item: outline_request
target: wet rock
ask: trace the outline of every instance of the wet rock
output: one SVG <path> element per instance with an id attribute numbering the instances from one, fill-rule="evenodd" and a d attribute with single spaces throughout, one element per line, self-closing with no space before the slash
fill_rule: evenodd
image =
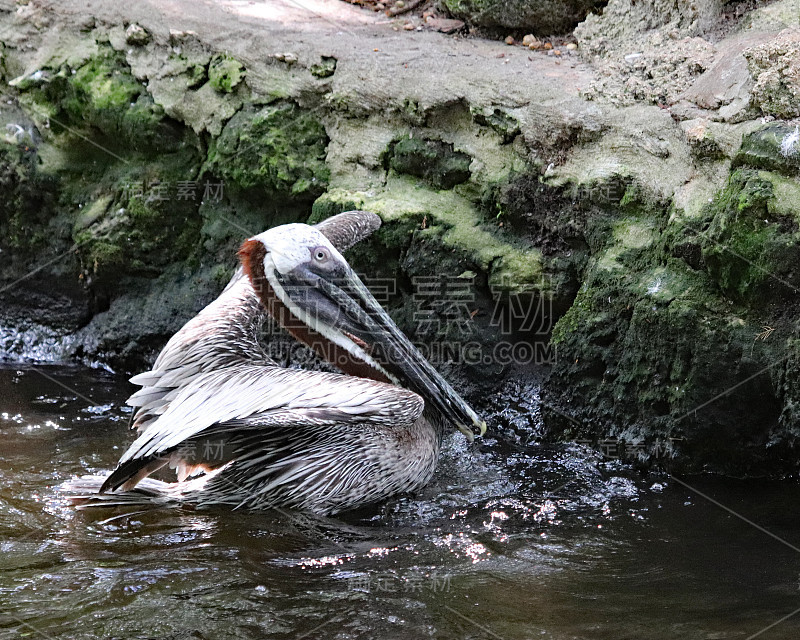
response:
<path id="1" fill-rule="evenodd" d="M 470 25 L 494 31 L 512 30 L 546 36 L 568 32 L 594 8 L 603 4 L 595 0 L 544 0 L 534 3 L 523 0 L 508 0 L 504 2 L 493 2 L 489 0 L 441 0 L 441 4 L 452 16 L 465 21 Z"/>
<path id="2" fill-rule="evenodd" d="M 762 168 L 776 171 L 789 175 L 800 175 L 800 132 L 797 126 L 790 126 L 774 122 L 744 136 L 741 146 L 734 159 L 734 164 Z"/>
<path id="3" fill-rule="evenodd" d="M 728 298 L 749 306 L 772 304 L 793 298 L 800 283 L 800 236 L 797 232 L 797 222 L 791 212 L 781 211 L 780 203 L 776 202 L 776 192 L 785 182 L 771 173 L 742 169 L 732 174 L 727 185 L 708 207 L 708 214 L 713 216 L 705 232 L 706 240 L 703 244 L 703 258 L 710 276 Z M 792 197 L 800 196 L 800 188 L 793 188 Z"/>
<path id="4" fill-rule="evenodd" d="M 791 411 L 794 387 L 787 391 L 777 354 L 784 350 L 783 340 L 797 332 L 794 316 L 785 314 L 797 293 L 800 243 L 796 218 L 787 205 L 799 196 L 796 186 L 774 174 L 739 169 L 696 219 L 666 218 L 657 203 L 630 191 L 621 202 L 619 210 L 591 222 L 603 232 L 587 232 L 591 254 L 584 281 L 573 305 L 553 330 L 557 359 L 543 397 L 545 422 L 554 433 L 595 442 L 606 437 L 638 449 L 640 459 L 671 469 L 710 470 L 726 473 L 774 473 L 777 462 L 794 446 L 791 431 L 778 429 L 779 416 Z M 783 338 L 776 339 L 763 326 L 779 329 Z M 736 412 L 746 412 L 748 421 L 735 420 Z M 725 394 L 736 383 L 736 394 Z M 784 458 L 781 469 L 793 464 Z"/>

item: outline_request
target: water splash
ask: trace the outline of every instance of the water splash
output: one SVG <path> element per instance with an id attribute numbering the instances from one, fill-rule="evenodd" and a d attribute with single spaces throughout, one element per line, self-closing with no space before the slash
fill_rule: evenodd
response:
<path id="1" fill-rule="evenodd" d="M 26 328 L 4 326 L 0 326 L 0 362 L 31 362 L 50 363 L 64 361 L 72 354 L 75 341 L 74 335 L 64 335 L 42 325 L 30 324 Z"/>
<path id="2" fill-rule="evenodd" d="M 800 142 L 800 126 L 796 126 L 794 131 L 784 137 L 781 143 L 780 150 L 781 155 L 787 158 L 796 154 L 797 150 L 798 142 Z"/>

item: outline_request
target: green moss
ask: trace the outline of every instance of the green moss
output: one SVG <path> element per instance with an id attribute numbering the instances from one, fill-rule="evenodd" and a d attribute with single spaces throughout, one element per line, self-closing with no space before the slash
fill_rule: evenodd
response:
<path id="1" fill-rule="evenodd" d="M 754 170 L 738 170 L 732 174 L 726 186 L 709 205 L 707 213 L 713 219 L 704 237 L 703 258 L 711 275 L 727 297 L 749 304 L 759 304 L 781 292 L 785 296 L 791 294 L 791 288 L 800 284 L 800 277 L 795 274 L 800 254 L 800 236 L 796 232 L 796 222 L 787 227 L 784 220 L 769 215 L 769 204 L 774 198 L 774 188 L 772 182 Z"/>
<path id="2" fill-rule="evenodd" d="M 299 199 L 315 198 L 324 191 L 329 179 L 329 171 L 325 163 L 328 139 L 325 129 L 313 113 L 302 109 L 294 102 L 280 102 L 255 110 L 240 111 L 227 123 L 220 136 L 211 143 L 205 167 L 242 188 L 261 187 L 273 192 L 283 192 Z"/>
<path id="3" fill-rule="evenodd" d="M 134 276 L 157 277 L 170 264 L 188 259 L 199 247 L 200 219 L 195 201 L 176 199 L 174 189 L 163 194 L 164 199 L 153 199 L 156 192 L 149 184 L 141 195 L 130 193 L 127 188 L 114 194 L 104 194 L 86 208 L 94 221 L 75 234 L 84 271 L 92 276 L 96 286 L 105 289 L 119 283 L 121 278 Z M 168 179 L 163 184 L 173 184 Z M 87 222 L 83 217 L 78 223 Z"/>
<path id="4" fill-rule="evenodd" d="M 387 152 L 390 167 L 399 173 L 415 176 L 425 180 L 435 187 L 441 189 L 451 189 L 456 185 L 467 181 L 470 177 L 470 169 L 471 157 L 466 153 L 454 151 L 452 143 L 408 137 L 401 139 L 390 146 Z"/>
<path id="5" fill-rule="evenodd" d="M 25 143 L 13 144 L 0 140 L 0 253 L 3 248 L 15 254 L 29 255 L 44 249 L 51 249 L 54 243 L 52 230 L 48 228 L 56 213 L 55 208 L 57 196 L 57 182 L 39 172 L 35 154 L 30 151 Z"/>
<path id="6" fill-rule="evenodd" d="M 512 237 L 494 231 L 484 223 L 481 215 L 471 202 L 451 191 L 434 191 L 418 184 L 412 179 L 401 176 L 390 176 L 384 189 L 371 193 L 337 190 L 333 190 L 320 198 L 315 205 L 315 211 L 331 210 L 333 202 L 339 203 L 337 207 L 358 208 L 376 212 L 384 219 L 383 240 L 396 248 L 406 249 L 415 237 L 430 243 L 430 251 L 435 261 L 448 260 L 447 255 L 452 254 L 460 265 L 452 267 L 459 273 L 465 269 L 471 269 L 484 274 L 491 286 L 507 291 L 536 290 L 551 296 L 552 281 L 542 277 L 545 271 L 542 254 L 539 250 L 525 245 Z M 429 275 L 430 264 L 419 262 L 419 272 L 411 265 L 405 265 L 410 275 Z"/>
<path id="7" fill-rule="evenodd" d="M 246 75 L 246 71 L 243 65 L 238 61 L 232 57 L 226 54 L 221 54 L 212 58 L 208 70 L 208 78 L 211 85 L 216 91 L 223 93 L 231 93 L 244 79 Z"/>
<path id="8" fill-rule="evenodd" d="M 133 77 L 123 54 L 106 46 L 99 49 L 99 53 L 75 69 L 66 66 L 37 72 L 51 77 L 48 82 L 21 83 L 17 86 L 24 92 L 23 101 L 32 105 L 37 113 L 51 116 L 53 133 L 71 134 L 72 130 L 83 131 L 96 138 L 91 129 L 99 130 L 103 135 L 99 142 L 102 147 L 113 150 L 155 152 L 175 151 L 183 144 L 184 136 L 164 115 L 163 109 L 155 103 L 140 81 Z M 67 122 L 70 127 L 62 128 L 59 123 Z"/>

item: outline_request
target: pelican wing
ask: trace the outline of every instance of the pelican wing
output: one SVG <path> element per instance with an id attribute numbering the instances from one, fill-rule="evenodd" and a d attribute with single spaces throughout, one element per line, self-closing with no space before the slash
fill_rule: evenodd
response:
<path id="1" fill-rule="evenodd" d="M 168 342 L 159 354 L 151 370 L 139 374 L 129 379 L 132 383 L 143 386 L 126 401 L 131 406 L 137 408 L 133 418 L 133 425 L 141 434 L 150 427 L 160 415 L 165 412 L 181 388 L 190 384 L 199 376 L 213 370 L 239 363 L 270 364 L 270 360 L 258 342 L 257 330 L 265 318 L 265 310 L 240 266 L 219 297 L 183 326 Z M 345 251 L 377 230 L 381 224 L 381 218 L 373 213 L 362 211 L 349 211 L 338 214 L 319 223 L 317 227 L 339 251 Z"/>
<path id="2" fill-rule="evenodd" d="M 221 295 L 181 328 L 162 349 L 151 370 L 134 376 L 130 381 L 143 387 L 127 400 L 129 405 L 137 408 L 134 418 L 134 426 L 142 433 L 166 410 L 180 388 L 187 385 L 204 373 L 240 363 L 271 364 L 270 359 L 258 342 L 257 333 L 267 314 L 240 266 Z"/>
<path id="3" fill-rule="evenodd" d="M 274 435 L 276 429 L 287 430 L 297 427 L 333 428 L 348 425 L 372 425 L 402 429 L 414 423 L 422 413 L 425 404 L 420 396 L 406 389 L 361 378 L 315 371 L 289 370 L 274 366 L 241 365 L 200 375 L 187 386 L 180 389 L 166 410 L 132 444 L 121 458 L 118 467 L 104 483 L 103 489 L 116 488 L 132 479 L 137 480 L 168 463 L 169 455 L 189 440 L 205 433 L 238 432 L 253 435 L 263 430 L 265 443 Z"/>

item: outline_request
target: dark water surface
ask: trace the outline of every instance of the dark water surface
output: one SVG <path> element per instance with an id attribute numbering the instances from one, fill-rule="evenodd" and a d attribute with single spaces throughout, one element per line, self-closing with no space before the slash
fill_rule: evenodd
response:
<path id="1" fill-rule="evenodd" d="M 669 478 L 643 478 L 617 463 L 600 463 L 597 455 L 577 446 L 556 448 L 528 444 L 536 430 L 536 386 L 514 390 L 520 401 L 489 416 L 491 424 L 503 424 L 499 435 L 470 448 L 459 435 L 447 441 L 434 482 L 420 495 L 399 498 L 374 509 L 338 518 L 321 518 L 294 512 L 156 510 L 128 513 L 109 510 L 74 512 L 59 495 L 55 487 L 69 476 L 110 470 L 131 439 L 124 400 L 133 388 L 122 378 L 89 368 L 14 365 L 0 371 L 0 638 L 327 638 L 674 639 L 800 639 L 800 613 L 766 629 L 800 607 L 800 490 L 796 484 L 688 479 L 694 487 L 786 541 L 781 542 Z"/>

